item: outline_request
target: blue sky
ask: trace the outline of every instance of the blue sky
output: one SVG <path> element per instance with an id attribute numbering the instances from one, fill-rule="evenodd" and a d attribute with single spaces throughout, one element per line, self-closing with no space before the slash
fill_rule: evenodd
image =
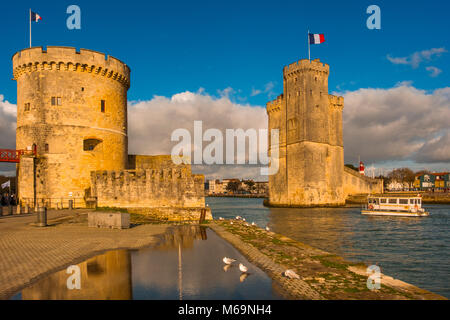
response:
<path id="1" fill-rule="evenodd" d="M 196 92 L 200 87 L 212 95 L 228 87 L 234 88 L 238 101 L 264 106 L 269 92 L 251 97 L 251 92 L 262 91 L 273 83 L 272 96 L 282 92 L 282 66 L 307 56 L 306 32 L 325 33 L 326 43 L 312 47 L 312 58 L 319 58 L 331 66 L 329 86 L 330 91 L 354 90 L 367 87 L 388 88 L 402 81 L 413 81 L 415 87 L 430 90 L 449 83 L 449 63 L 448 54 L 427 64 L 441 69 L 442 73 L 433 78 L 425 67 L 413 68 L 407 65 L 394 65 L 385 57 L 405 57 L 415 52 L 435 48 L 448 47 L 449 14 L 450 4 L 446 1 L 322 1 L 318 4 L 312 1 L 82 1 L 73 2 L 59 1 L 37 1 L 3 2 L 0 35 L 2 42 L 0 53 L 0 92 L 9 102 L 16 103 L 15 83 L 11 79 L 11 57 L 15 52 L 28 46 L 28 7 L 40 14 L 44 20 L 33 24 L 33 46 L 63 45 L 87 48 L 107 53 L 124 61 L 132 68 L 132 86 L 129 92 L 129 100 L 147 100 L 156 95 L 168 96 L 188 90 Z M 71 4 L 77 4 L 82 10 L 81 30 L 67 30 L 66 25 L 66 8 Z M 369 30 L 366 26 L 366 7 L 376 3 L 381 9 L 381 30 Z"/>

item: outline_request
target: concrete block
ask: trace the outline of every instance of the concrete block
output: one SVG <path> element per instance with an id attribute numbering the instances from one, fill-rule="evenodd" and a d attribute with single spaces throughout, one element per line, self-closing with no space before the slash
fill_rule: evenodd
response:
<path id="1" fill-rule="evenodd" d="M 130 214 L 128 213 L 114 212 L 116 213 L 100 212 L 88 212 L 88 226 L 91 227 L 103 228 L 118 229 L 128 229 L 130 226 Z"/>

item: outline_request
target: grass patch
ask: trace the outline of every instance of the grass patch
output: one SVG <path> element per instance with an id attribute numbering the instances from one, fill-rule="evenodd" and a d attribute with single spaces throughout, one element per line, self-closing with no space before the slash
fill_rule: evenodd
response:
<path id="1" fill-rule="evenodd" d="M 329 268 L 333 268 L 342 270 L 346 270 L 347 269 L 349 265 L 346 263 L 344 263 L 336 261 L 332 261 L 331 259 L 339 259 L 339 257 L 335 255 L 325 255 L 321 256 L 314 256 L 310 258 L 318 260 L 324 266 Z"/>

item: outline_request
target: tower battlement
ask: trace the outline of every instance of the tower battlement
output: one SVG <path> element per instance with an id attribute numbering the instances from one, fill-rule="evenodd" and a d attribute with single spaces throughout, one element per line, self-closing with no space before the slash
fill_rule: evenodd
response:
<path id="1" fill-rule="evenodd" d="M 283 100 L 283 94 L 281 94 L 275 99 L 266 103 L 266 109 L 268 113 L 281 111 L 282 104 Z"/>
<path id="2" fill-rule="evenodd" d="M 288 65 L 283 68 L 283 75 L 286 77 L 292 76 L 301 72 L 308 71 L 314 71 L 324 73 L 327 75 L 329 74 L 329 65 L 324 63 L 321 63 L 319 59 L 311 60 L 306 59 L 302 59 L 298 61 Z"/>
<path id="3" fill-rule="evenodd" d="M 13 64 L 13 72 L 14 80 L 16 80 L 24 74 L 40 70 L 56 70 L 82 72 L 86 72 L 107 77 L 120 82 L 128 89 L 130 86 L 130 68 L 124 63 L 118 59 L 100 52 L 87 49 L 81 49 L 78 51 L 75 47 L 52 46 L 48 46 L 47 49 L 40 47 L 34 47 L 22 50 L 15 53 L 12 58 Z"/>
<path id="4" fill-rule="evenodd" d="M 344 98 L 341 96 L 328 95 L 329 101 L 330 106 L 332 107 L 339 108 L 343 109 L 344 105 Z"/>

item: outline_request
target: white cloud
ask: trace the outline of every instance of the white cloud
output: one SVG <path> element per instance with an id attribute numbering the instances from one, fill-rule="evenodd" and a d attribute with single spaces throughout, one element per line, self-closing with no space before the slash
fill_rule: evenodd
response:
<path id="1" fill-rule="evenodd" d="M 428 66 L 430 67 L 426 67 L 426 70 L 430 72 L 430 76 L 433 77 L 437 77 L 441 72 L 442 74 L 442 70 L 438 68 L 433 66 Z"/>
<path id="2" fill-rule="evenodd" d="M 254 96 L 256 96 L 262 93 L 262 91 L 254 88 L 252 88 L 251 94 L 252 98 Z"/>
<path id="3" fill-rule="evenodd" d="M 275 92 L 273 90 L 275 86 L 275 83 L 271 81 L 265 84 L 263 89 L 258 89 L 252 88 L 251 94 L 249 95 L 254 96 L 256 96 L 263 93 L 266 94 L 269 99 L 274 98 L 272 97 L 276 96 Z"/>
<path id="4" fill-rule="evenodd" d="M 12 104 L 4 99 L 4 96 L 0 94 L 0 148 L 14 149 L 15 147 L 16 116 L 17 110 L 16 105 Z M 0 163 L 0 175 L 6 175 L 10 176 L 15 174 L 15 165 L 6 163 Z"/>
<path id="5" fill-rule="evenodd" d="M 201 120 L 203 124 L 203 133 L 210 128 L 215 128 L 220 130 L 225 137 L 225 129 L 241 129 L 245 130 L 253 128 L 257 130 L 267 128 L 267 115 L 264 107 L 246 105 L 235 103 L 226 95 L 216 98 L 204 93 L 194 93 L 187 91 L 173 96 L 169 98 L 156 96 L 151 100 L 134 103 L 130 103 L 128 109 L 129 131 L 129 153 L 134 154 L 170 154 L 172 149 L 178 142 L 171 142 L 171 135 L 174 130 L 181 128 L 189 130 L 192 140 L 194 137 L 193 128 L 195 120 Z M 203 166 L 195 166 L 195 172 L 205 172 L 208 177 L 215 178 L 219 173 L 223 177 L 238 173 L 240 177 L 248 176 L 249 172 L 257 172 L 256 168 L 251 169 L 250 166 L 235 166 L 228 165 L 211 167 Z M 204 142 L 203 147 L 210 143 Z M 232 89 L 226 91 L 232 92 Z"/>
<path id="6" fill-rule="evenodd" d="M 410 160 L 419 161 L 423 163 L 450 162 L 450 149 L 444 144 L 448 139 L 450 112 L 450 87 L 436 90 L 430 93 L 415 88 L 411 86 L 399 86 L 389 89 L 361 89 L 351 92 L 344 93 L 344 144 L 346 161 L 353 163 L 359 155 L 368 162 L 374 162 Z"/>
<path id="7" fill-rule="evenodd" d="M 395 86 L 395 87 L 408 86 L 412 86 L 413 82 L 414 81 L 408 80 L 404 80 L 406 81 L 401 81 L 396 83 Z"/>
<path id="8" fill-rule="evenodd" d="M 16 105 L 12 104 L 4 99 L 4 96 L 0 94 L 0 148 L 14 148 L 15 146 L 16 115 L 17 111 Z"/>
<path id="9" fill-rule="evenodd" d="M 416 68 L 424 61 L 428 61 L 432 60 L 432 58 L 436 56 L 437 57 L 441 56 L 441 54 L 446 52 L 448 51 L 444 48 L 432 48 L 432 49 L 415 52 L 412 54 L 406 57 L 393 57 L 387 54 L 387 58 L 391 63 L 396 64 L 410 65 L 414 68 Z"/>

